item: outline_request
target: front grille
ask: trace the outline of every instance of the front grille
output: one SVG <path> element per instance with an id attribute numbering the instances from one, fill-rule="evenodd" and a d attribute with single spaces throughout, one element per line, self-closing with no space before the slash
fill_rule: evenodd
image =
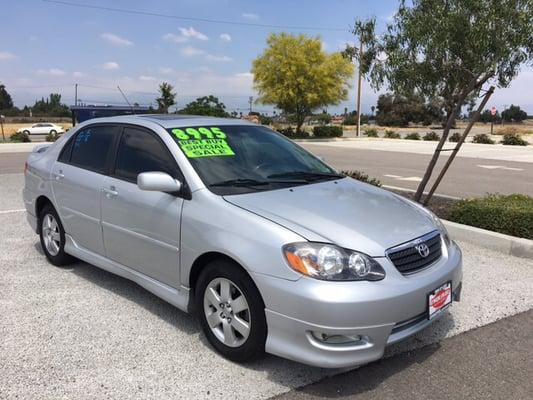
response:
<path id="1" fill-rule="evenodd" d="M 417 239 L 390 249 L 387 252 L 387 256 L 399 271 L 403 274 L 409 274 L 425 268 L 440 259 L 442 253 L 441 236 L 439 232 L 434 231 Z M 416 246 L 422 245 L 423 243 L 428 247 L 429 251 L 425 258 L 423 257 Z"/>

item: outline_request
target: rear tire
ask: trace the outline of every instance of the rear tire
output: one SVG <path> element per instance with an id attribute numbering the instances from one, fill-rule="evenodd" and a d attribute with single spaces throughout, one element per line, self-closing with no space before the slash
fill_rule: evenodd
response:
<path id="1" fill-rule="evenodd" d="M 30 131 L 26 130 L 25 131 L 24 129 L 23 134 L 25 134 L 29 136 L 30 135 Z"/>
<path id="2" fill-rule="evenodd" d="M 39 235 L 42 249 L 49 262 L 57 266 L 61 266 L 71 263 L 76 259 L 64 252 L 65 240 L 65 232 L 59 217 L 56 211 L 52 205 L 46 204 L 40 212 L 38 223 L 39 223 Z"/>
<path id="3" fill-rule="evenodd" d="M 264 351 L 267 334 L 267 327 L 265 313 L 265 307 L 259 292 L 250 277 L 238 265 L 226 260 L 216 260 L 206 266 L 199 276 L 195 290 L 195 302 L 196 312 L 203 331 L 210 344 L 227 359 L 238 362 L 243 362 L 259 358 L 264 355 Z"/>

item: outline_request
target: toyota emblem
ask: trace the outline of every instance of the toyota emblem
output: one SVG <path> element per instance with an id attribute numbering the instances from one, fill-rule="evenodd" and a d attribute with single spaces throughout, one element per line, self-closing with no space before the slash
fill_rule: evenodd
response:
<path id="1" fill-rule="evenodd" d="M 422 243 L 415 246 L 416 249 L 419 253 L 421 257 L 425 258 L 429 255 L 430 251 L 428 246 L 424 243 Z"/>

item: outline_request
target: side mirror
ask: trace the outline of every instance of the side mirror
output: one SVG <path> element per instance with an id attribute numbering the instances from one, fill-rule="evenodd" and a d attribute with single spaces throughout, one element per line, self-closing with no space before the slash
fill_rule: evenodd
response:
<path id="1" fill-rule="evenodd" d="M 156 191 L 173 193 L 181 191 L 182 185 L 180 181 L 173 178 L 168 174 L 164 172 L 143 172 L 137 176 L 137 185 L 141 190 L 150 191 Z"/>

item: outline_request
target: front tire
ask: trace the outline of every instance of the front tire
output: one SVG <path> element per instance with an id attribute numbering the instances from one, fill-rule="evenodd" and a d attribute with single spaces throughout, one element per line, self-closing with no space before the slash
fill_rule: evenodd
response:
<path id="1" fill-rule="evenodd" d="M 64 252 L 65 238 L 65 232 L 59 217 L 54 207 L 47 203 L 42 209 L 39 216 L 39 233 L 42 250 L 47 258 L 53 265 L 60 266 L 68 264 L 74 261 L 73 257 Z"/>
<path id="2" fill-rule="evenodd" d="M 267 327 L 264 309 L 265 307 L 259 292 L 251 279 L 242 269 L 232 262 L 224 260 L 219 260 L 208 264 L 201 273 L 195 289 L 195 303 L 197 315 L 203 331 L 210 344 L 225 357 L 233 361 L 244 362 L 261 357 L 264 353 L 267 331 Z"/>
<path id="3" fill-rule="evenodd" d="M 56 135 L 57 133 L 57 131 L 56 130 L 52 130 L 48 133 L 50 133 L 50 135 Z"/>
<path id="4" fill-rule="evenodd" d="M 24 129 L 23 134 L 25 134 L 29 136 L 30 135 L 30 131 L 26 130 L 25 131 Z"/>

